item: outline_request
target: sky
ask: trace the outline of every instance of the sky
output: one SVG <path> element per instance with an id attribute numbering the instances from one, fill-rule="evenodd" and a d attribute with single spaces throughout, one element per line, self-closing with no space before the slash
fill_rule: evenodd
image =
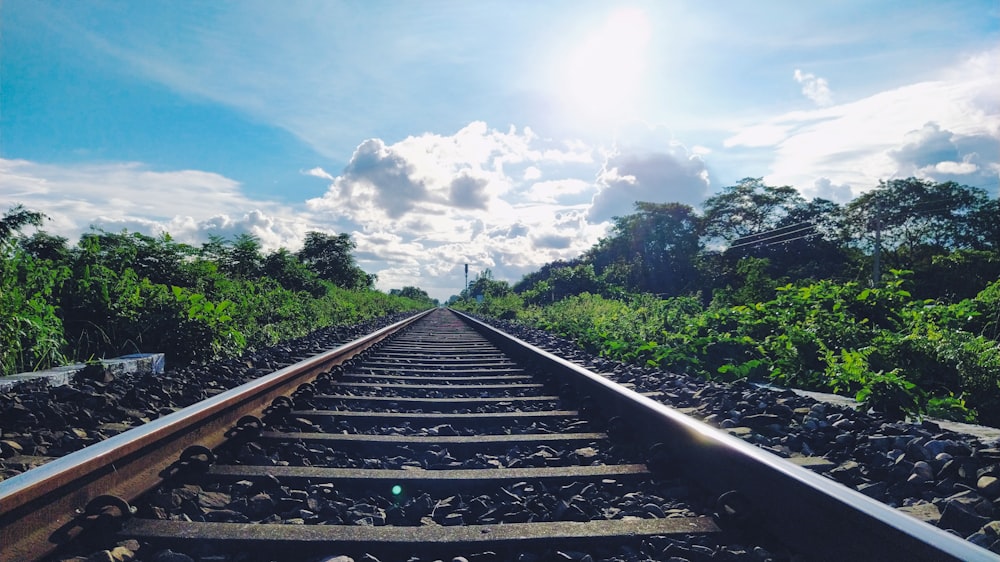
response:
<path id="1" fill-rule="evenodd" d="M 997 197 L 1000 172 L 1000 4 L 995 0 L 878 0 L 721 2 L 455 1 L 70 1 L 4 0 L 0 5 L 0 213 L 20 203 L 49 217 L 43 229 L 75 241 L 91 228 L 161 235 L 198 246 L 214 235 L 255 234 L 266 250 L 299 249 L 308 231 L 352 234 L 360 267 L 378 275 L 379 290 L 417 286 L 443 301 L 463 289 L 465 263 L 472 277 L 486 271 L 512 283 L 550 261 L 576 258 L 606 234 L 612 218 L 633 212 L 635 201 L 680 202 L 699 208 L 704 199 L 746 177 L 761 177 L 770 185 L 793 185 L 807 198 L 820 197 L 843 203 L 886 180 L 911 176 L 978 187 Z"/>

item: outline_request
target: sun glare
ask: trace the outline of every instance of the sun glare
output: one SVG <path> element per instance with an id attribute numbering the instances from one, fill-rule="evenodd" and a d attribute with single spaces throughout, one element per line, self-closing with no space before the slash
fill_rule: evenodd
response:
<path id="1" fill-rule="evenodd" d="M 651 33 L 649 23 L 645 13 L 637 9 L 616 11 L 597 29 L 585 37 L 570 54 L 561 74 L 565 78 L 559 86 L 570 111 L 578 117 L 590 121 L 613 122 L 628 118 L 634 111 L 645 68 L 645 56 Z"/>

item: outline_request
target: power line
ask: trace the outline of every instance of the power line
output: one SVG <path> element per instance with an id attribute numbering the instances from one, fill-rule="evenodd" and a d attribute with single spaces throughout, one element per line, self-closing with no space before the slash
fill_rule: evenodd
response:
<path id="1" fill-rule="evenodd" d="M 730 245 L 728 249 L 740 248 L 741 247 L 759 245 L 764 242 L 810 230 L 815 230 L 815 225 L 808 223 L 810 225 L 798 229 L 762 238 L 759 238 L 753 241 Z M 819 233 L 814 232 L 806 236 L 816 235 Z M 780 240 L 774 243 L 784 242 Z"/>
<path id="2" fill-rule="evenodd" d="M 765 247 L 782 244 L 787 244 L 787 243 L 802 239 L 814 237 L 821 235 L 818 233 L 811 233 L 805 235 L 790 239 L 777 241 L 766 244 L 762 247 Z"/>
<path id="3" fill-rule="evenodd" d="M 740 237 L 731 242 L 731 246 L 741 244 L 741 241 L 752 238 L 758 239 L 762 236 L 784 230 L 808 224 L 813 225 L 812 221 L 804 221 L 756 233 Z"/>

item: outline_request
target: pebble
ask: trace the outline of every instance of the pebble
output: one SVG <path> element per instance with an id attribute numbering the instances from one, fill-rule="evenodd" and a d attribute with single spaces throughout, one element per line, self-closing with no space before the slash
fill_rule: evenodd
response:
<path id="1" fill-rule="evenodd" d="M 977 482 L 977 490 L 985 496 L 991 499 L 997 499 L 1000 495 L 1000 478 L 993 476 L 981 476 Z"/>

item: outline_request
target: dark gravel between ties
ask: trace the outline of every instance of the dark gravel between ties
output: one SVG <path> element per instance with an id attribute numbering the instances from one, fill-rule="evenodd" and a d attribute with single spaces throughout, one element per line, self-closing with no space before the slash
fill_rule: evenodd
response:
<path id="1" fill-rule="evenodd" d="M 818 401 L 787 390 L 764 389 L 744 382 L 723 384 L 646 367 L 627 365 L 589 354 L 573 342 L 517 323 L 481 318 L 491 324 L 530 343 L 619 382 L 634 384 L 636 392 L 662 392 L 661 401 L 782 457 L 820 456 L 838 465 L 824 475 L 894 508 L 899 508 L 993 552 L 1000 553 L 1000 449 L 996 442 L 983 443 L 980 439 L 944 429 L 929 420 L 918 423 L 890 422 L 876 414 Z"/>
<path id="2" fill-rule="evenodd" d="M 325 351 L 408 317 L 410 313 L 400 313 L 349 326 L 330 327 L 241 358 L 177 369 L 169 367 L 162 375 L 129 375 L 108 381 L 98 376 L 90 379 L 79 376 L 71 385 L 49 387 L 44 381 L 24 383 L 0 395 L 0 480 L 16 475 L 51 458 L 63 456 L 135 426 L 143 424 L 245 383 L 309 356 Z"/>
<path id="3" fill-rule="evenodd" d="M 1000 552 L 1000 450 L 970 437 L 943 430 L 932 423 L 893 423 L 855 410 L 824 403 L 791 392 L 761 389 L 748 384 L 727 385 L 607 360 L 582 351 L 575 343 L 518 324 L 491 321 L 494 325 L 540 347 L 643 392 L 662 392 L 664 402 L 781 456 L 822 456 L 838 465 L 827 476 L 894 507 L 904 508 L 994 552 Z M 285 486 L 276 481 L 270 486 L 245 482 L 205 487 L 180 485 L 158 491 L 147 516 L 251 520 L 297 524 L 467 524 L 529 520 L 579 520 L 596 518 L 681 516 L 688 513 L 688 506 L 649 491 L 621 499 L 615 493 L 622 484 L 610 480 L 592 488 L 539 490 L 523 483 L 476 495 L 418 493 L 399 501 L 379 493 Z M 327 329 L 242 359 L 167 371 L 164 375 L 127 377 L 113 381 L 81 380 L 70 386 L 52 388 L 30 382 L 0 396 L 0 478 L 10 477 L 47 458 L 63 455 L 268 373 L 303 356 L 320 352 L 399 320 L 402 314 L 354 326 Z M 297 464 L 352 468 L 491 468 L 631 462 L 604 442 L 563 450 L 546 447 L 495 455 L 450 453 L 442 449 L 421 454 L 398 450 L 376 457 L 350 454 L 315 445 L 283 444 L 269 449 L 253 443 L 227 453 L 231 462 L 254 464 Z M 554 560 L 668 560 L 672 561 L 771 560 L 773 555 L 759 547 L 744 548 L 717 544 L 715 538 L 694 536 L 684 539 L 654 538 L 632 548 L 590 548 L 586 553 L 567 550 L 523 554 L 516 559 L 528 562 Z M 199 558 L 169 551 L 149 552 L 132 540 L 111 548 L 71 558 L 72 562 L 193 562 Z M 432 428 L 413 428 L 403 425 L 386 429 L 398 435 L 449 435 L 457 432 L 446 424 Z M 587 427 L 567 428 L 565 423 L 539 423 L 527 428 L 508 428 L 511 433 L 543 433 L 571 429 L 587 431 Z M 283 431 L 316 431 L 312 420 L 290 419 Z M 452 562 L 505 560 L 493 552 L 454 557 Z M 342 421 L 320 429 L 352 433 L 375 433 L 380 430 L 356 429 Z M 352 558 L 340 555 L 310 560 L 378 562 L 368 554 Z M 413 555 L 393 559 L 415 562 L 435 559 Z M 249 555 L 203 560 L 258 560 Z M 508 411 L 510 406 L 498 405 L 476 411 Z"/>

